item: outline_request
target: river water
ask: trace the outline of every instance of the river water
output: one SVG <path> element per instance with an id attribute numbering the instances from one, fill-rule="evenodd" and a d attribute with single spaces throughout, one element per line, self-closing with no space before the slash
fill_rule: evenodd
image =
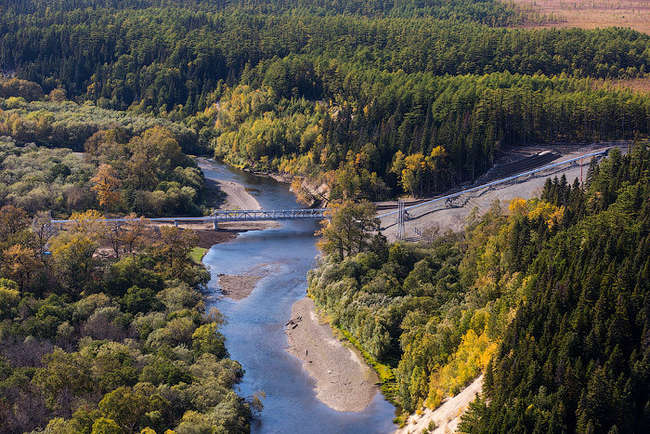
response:
<path id="1" fill-rule="evenodd" d="M 220 293 L 215 282 L 218 273 L 235 274 L 243 273 L 258 265 L 268 265 L 274 272 L 261 280 L 249 297 L 239 301 L 216 297 L 212 303 L 225 315 L 227 322 L 222 329 L 231 358 L 240 362 L 246 371 L 238 392 L 247 398 L 257 391 L 264 391 L 264 411 L 252 422 L 252 433 L 386 433 L 395 430 L 392 420 L 395 408 L 378 393 L 364 412 L 338 412 L 329 408 L 316 398 L 313 381 L 302 368 L 300 361 L 286 351 L 287 343 L 284 325 L 290 318 L 292 304 L 304 296 L 307 287 L 306 276 L 308 270 L 313 267 L 317 253 L 314 234 L 318 224 L 313 221 L 289 221 L 277 228 L 242 233 L 235 240 L 213 246 L 202 260 L 214 276 L 208 287 L 216 294 Z M 271 180 L 232 170 L 215 163 L 204 169 L 206 178 L 236 181 L 245 186 L 265 209 L 287 209 L 300 207 L 286 185 Z"/>

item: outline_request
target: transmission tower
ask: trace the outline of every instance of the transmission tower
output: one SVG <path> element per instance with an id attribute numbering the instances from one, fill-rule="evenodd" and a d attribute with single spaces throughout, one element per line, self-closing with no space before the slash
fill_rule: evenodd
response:
<path id="1" fill-rule="evenodd" d="M 404 227 L 405 219 L 405 205 L 403 200 L 399 199 L 398 202 L 397 225 L 398 225 L 397 232 L 397 240 L 403 240 L 405 236 L 405 225 Z"/>

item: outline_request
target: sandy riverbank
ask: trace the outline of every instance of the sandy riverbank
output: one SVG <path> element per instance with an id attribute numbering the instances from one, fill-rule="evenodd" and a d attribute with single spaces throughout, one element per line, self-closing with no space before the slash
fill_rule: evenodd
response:
<path id="1" fill-rule="evenodd" d="M 244 186 L 234 181 L 216 180 L 216 183 L 225 195 L 225 199 L 219 209 L 243 209 L 254 210 L 261 209 L 259 202 L 247 191 Z"/>
<path id="2" fill-rule="evenodd" d="M 220 189 L 225 195 L 225 199 L 218 209 L 234 210 L 238 209 L 245 210 L 256 210 L 261 209 L 259 202 L 246 189 L 243 185 L 233 181 L 227 181 L 217 180 L 216 182 Z M 237 231 L 254 230 L 261 230 L 279 226 L 276 222 L 271 221 L 267 222 L 237 222 L 219 223 L 220 228 Z"/>
<path id="3" fill-rule="evenodd" d="M 312 300 L 306 297 L 293 304 L 291 318 L 286 327 L 289 346 L 287 350 L 301 360 L 305 369 L 315 381 L 315 386 L 318 399 L 330 407 L 338 411 L 356 412 L 363 411 L 370 403 L 379 389 L 376 385 L 379 381 L 374 371 L 366 365 L 358 353 L 335 338 L 329 325 L 320 321 L 317 314 Z"/>

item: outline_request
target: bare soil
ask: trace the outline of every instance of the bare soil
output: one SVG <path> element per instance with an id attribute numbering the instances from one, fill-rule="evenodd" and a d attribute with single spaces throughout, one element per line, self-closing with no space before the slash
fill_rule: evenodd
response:
<path id="1" fill-rule="evenodd" d="M 225 230 L 217 230 L 217 231 L 210 229 L 199 229 L 195 231 L 199 237 L 198 247 L 209 249 L 211 247 L 216 244 L 223 243 L 231 240 L 237 237 L 237 231 Z"/>
<path id="2" fill-rule="evenodd" d="M 252 275 L 235 275 L 219 274 L 218 276 L 219 285 L 223 294 L 228 297 L 235 300 L 240 300 L 247 297 L 253 291 L 258 281 L 263 277 Z"/>
<path id="3" fill-rule="evenodd" d="M 613 80 L 598 80 L 594 81 L 594 86 L 598 88 L 606 87 L 610 87 L 629 90 L 642 94 L 650 94 L 650 77 L 642 77 L 640 78 L 627 79 Z"/>
<path id="4" fill-rule="evenodd" d="M 223 295 L 234 300 L 242 300 L 250 295 L 259 281 L 275 271 L 278 264 L 270 263 L 263 263 L 255 266 L 249 270 L 242 274 L 233 275 L 229 274 L 218 274 L 218 284 Z"/>
<path id="5" fill-rule="evenodd" d="M 233 209 L 254 210 L 261 209 L 259 202 L 247 191 L 243 185 L 233 181 L 226 181 L 218 180 L 217 183 L 222 192 L 226 195 L 225 201 L 220 206 L 221 209 Z"/>

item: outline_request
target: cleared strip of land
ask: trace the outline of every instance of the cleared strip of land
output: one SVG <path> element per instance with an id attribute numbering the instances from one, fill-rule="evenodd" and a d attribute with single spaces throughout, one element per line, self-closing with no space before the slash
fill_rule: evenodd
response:
<path id="1" fill-rule="evenodd" d="M 540 193 L 547 178 L 565 175 L 569 183 L 573 182 L 575 178 L 581 178 L 581 166 L 565 167 L 522 180 L 516 183 L 503 184 L 492 189 L 484 189 L 462 196 L 456 203 L 456 207 L 447 208 L 444 201 L 428 206 L 423 206 L 409 213 L 410 218 L 405 224 L 405 239 L 419 239 L 421 235 L 433 230 L 443 232 L 448 230 L 459 231 L 463 229 L 468 216 L 476 209 L 479 215 L 484 213 L 497 201 L 505 203 L 515 198 L 521 198 L 528 199 Z M 578 157 L 588 152 L 593 152 L 605 149 L 604 145 L 593 145 L 562 150 L 562 156 L 556 162 L 567 160 Z M 391 241 L 396 240 L 397 236 L 396 214 L 382 218 L 383 234 Z M 587 173 L 589 159 L 585 159 L 582 168 L 583 180 Z"/>
<path id="2" fill-rule="evenodd" d="M 456 432 L 461 416 L 467 408 L 470 402 L 474 400 L 477 394 L 481 391 L 483 380 L 482 374 L 468 386 L 455 396 L 448 399 L 439 407 L 434 410 L 429 409 L 425 409 L 420 415 L 416 414 L 410 416 L 403 428 L 397 430 L 396 434 L 422 433 L 425 429 L 434 434 L 443 434 L 452 432 Z"/>

